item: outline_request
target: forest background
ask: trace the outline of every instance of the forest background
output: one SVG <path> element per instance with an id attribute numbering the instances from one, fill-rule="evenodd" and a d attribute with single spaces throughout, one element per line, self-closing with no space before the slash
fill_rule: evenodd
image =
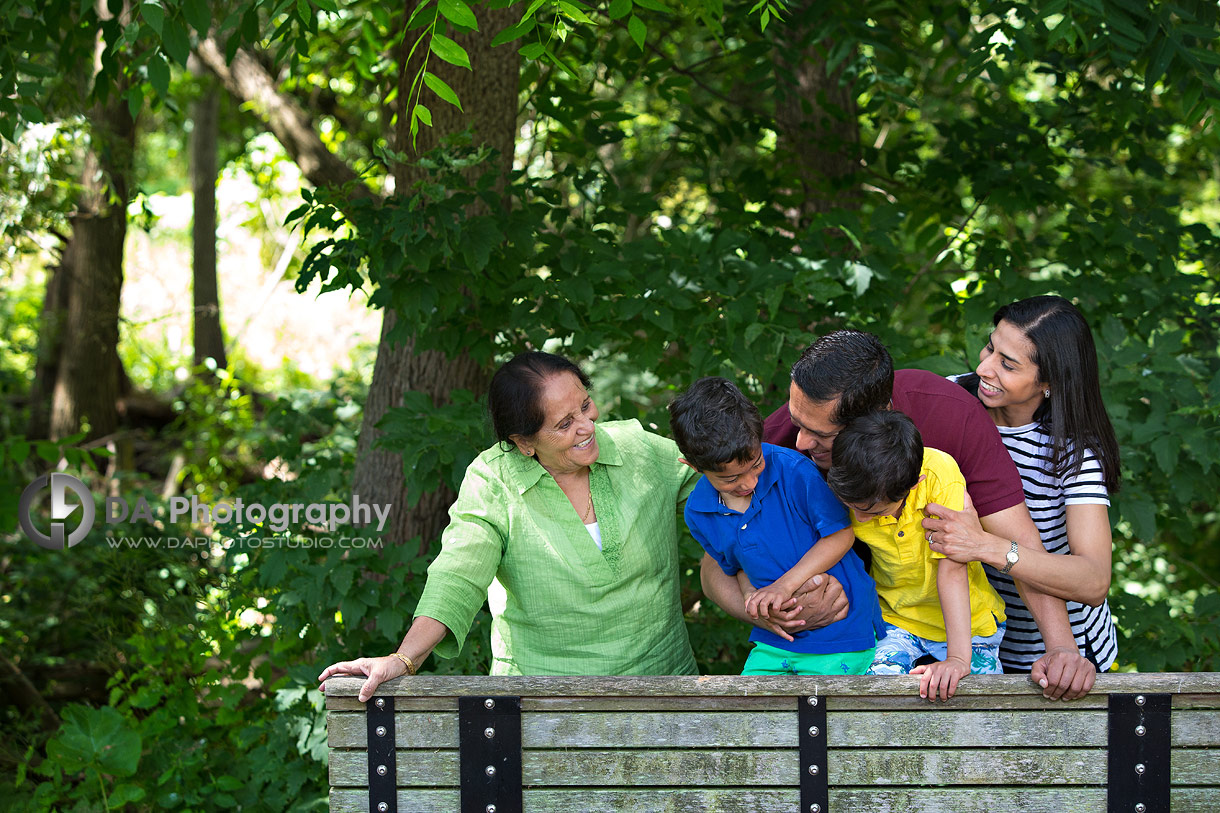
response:
<path id="1" fill-rule="evenodd" d="M 1122 444 L 1123 486 L 1111 509 L 1122 670 L 1220 669 L 1220 356 L 1220 156 L 1217 4 L 1200 0 L 958 0 L 947 2 L 576 0 L 430 0 L 395 8 L 366 0 L 48 0 L 37 5 L 0 0 L 0 395 L 0 716 L 0 808 L 310 810 L 326 807 L 325 732 L 315 674 L 340 656 L 391 651 L 406 628 L 463 468 L 491 440 L 480 402 L 494 365 L 527 346 L 555 350 L 585 362 L 605 417 L 637 418 L 665 434 L 664 404 L 699 375 L 722 374 L 741 384 L 767 412 L 785 400 L 788 365 L 812 337 L 845 325 L 878 333 L 899 364 L 949 374 L 972 368 L 998 304 L 1051 292 L 1078 302 L 1097 336 L 1105 399 Z M 309 342 L 335 347 L 336 370 L 304 365 L 291 344 L 265 360 L 216 294 L 241 273 L 246 291 L 293 280 L 302 311 L 339 297 L 383 321 L 374 345 L 360 349 L 353 323 L 313 323 Z M 171 521 L 167 501 L 346 502 L 351 496 L 394 507 L 380 547 L 323 547 L 324 529 L 298 522 L 271 548 L 266 526 Z M 54 469 L 82 476 L 95 494 L 147 499 L 152 515 L 103 525 L 67 552 L 39 549 L 17 529 L 18 496 L 33 479 Z M 685 540 L 683 600 L 702 670 L 733 673 L 744 659 L 745 630 L 699 600 L 696 544 Z M 190 335 L 182 339 L 121 314 L 148 282 L 192 293 Z M 217 238 L 217 207 L 247 206 L 261 269 L 235 261 L 236 239 Z M 485 672 L 487 627 L 482 616 L 460 658 L 425 666 L 448 675 Z M 166 196 L 190 194 L 191 229 L 157 225 Z M 190 263 L 165 263 L 157 240 L 191 244 Z M 189 538 L 203 546 L 113 546 L 116 540 Z"/>

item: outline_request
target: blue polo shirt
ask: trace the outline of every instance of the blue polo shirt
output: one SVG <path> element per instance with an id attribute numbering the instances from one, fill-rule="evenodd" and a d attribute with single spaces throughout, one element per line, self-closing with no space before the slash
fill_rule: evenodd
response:
<path id="1" fill-rule="evenodd" d="M 686 503 L 685 520 L 693 536 L 729 576 L 743 569 L 755 587 L 768 586 L 793 567 L 818 539 L 851 526 L 846 509 L 832 494 L 813 462 L 797 451 L 762 443 L 765 467 L 759 478 L 749 507 L 743 513 L 727 508 L 707 478 L 701 478 Z M 875 585 L 858 556 L 850 550 L 828 572 L 842 584 L 850 604 L 848 617 L 823 628 L 799 632 L 792 643 L 767 630 L 755 627 L 749 640 L 794 652 L 824 654 L 861 651 L 874 646 L 882 623 Z"/>

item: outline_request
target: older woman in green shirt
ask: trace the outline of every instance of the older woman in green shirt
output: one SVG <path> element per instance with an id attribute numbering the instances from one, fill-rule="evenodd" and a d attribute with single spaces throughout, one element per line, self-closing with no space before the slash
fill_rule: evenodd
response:
<path id="1" fill-rule="evenodd" d="M 446 658 L 457 654 L 485 598 L 492 612 L 492 674 L 692 674 L 697 671 L 682 615 L 678 574 L 678 517 L 698 475 L 681 463 L 675 443 L 646 431 L 635 420 L 595 424 L 599 411 L 588 393 L 589 379 L 574 363 L 553 354 L 530 352 L 516 356 L 497 371 L 490 387 L 489 409 L 498 443 L 481 454 L 468 468 L 442 539 L 442 550 L 433 563 L 413 623 L 395 654 L 335 663 L 320 673 L 320 682 L 334 675 L 366 675 L 359 697 L 365 702 L 382 681 L 414 672 L 433 650 Z"/>

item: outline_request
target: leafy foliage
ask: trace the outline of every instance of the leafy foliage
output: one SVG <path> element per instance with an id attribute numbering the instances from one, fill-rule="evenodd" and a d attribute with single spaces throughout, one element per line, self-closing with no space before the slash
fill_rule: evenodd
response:
<path id="1" fill-rule="evenodd" d="M 494 157 L 463 142 L 419 158 L 428 179 L 381 202 L 330 188 L 308 189 L 290 220 L 316 239 L 298 277 L 299 291 L 361 289 L 398 317 L 393 339 L 492 365 L 526 346 L 552 348 L 588 363 L 607 417 L 635 417 L 665 433 L 664 404 L 698 375 L 732 377 L 769 410 L 785 400 L 788 364 L 813 335 L 846 325 L 876 332 L 900 364 L 956 373 L 971 367 L 996 305 L 1036 293 L 1055 292 L 1078 301 L 1097 335 L 1106 399 L 1123 447 L 1124 489 L 1115 497 L 1116 587 L 1124 669 L 1217 669 L 1217 463 L 1220 441 L 1218 134 L 1215 126 L 1217 9 L 1211 2 L 965 0 L 959 3 L 695 3 L 619 0 L 598 7 L 534 0 L 496 45 L 522 50 L 521 136 L 511 176 L 468 179 Z M 0 544 L 4 589 L 19 609 L 0 620 L 5 655 L 31 674 L 76 662 L 100 666 L 106 695 L 61 708 L 62 726 L 49 737 L 26 717 L 6 716 L 16 809 L 87 808 L 288 810 L 324 805 L 324 744 L 315 678 L 320 663 L 393 647 L 411 617 L 437 539 L 381 547 L 375 533 L 336 535 L 298 524 L 282 534 L 262 525 L 200 527 L 170 520 L 160 487 L 133 477 L 116 485 L 150 501 L 155 518 L 108 527 L 105 539 L 204 539 L 200 546 L 114 549 L 96 535 L 65 560 L 8 536 Z M 437 59 L 463 64 L 450 34 L 469 26 L 471 2 L 421 3 L 412 29 L 379 4 L 251 0 L 220 13 L 187 1 L 140 4 L 129 24 L 97 20 L 90 4 L 0 5 L 0 134 L 9 139 L 77 93 L 55 74 L 52 52 L 82 59 L 100 29 L 104 71 L 85 93 L 121 93 L 131 104 L 176 91 L 169 69 L 213 23 L 227 49 L 258 41 L 291 75 L 285 86 L 324 114 L 330 146 L 379 180 L 401 159 L 383 140 L 390 118 L 391 57 L 410 36 Z M 362 393 L 349 382 L 260 404 L 232 377 L 180 398 L 189 493 L 259 502 L 322 502 L 346 497 Z M 403 455 L 409 494 L 459 482 L 466 462 L 490 442 L 475 398 L 455 392 L 446 406 L 412 392 L 383 420 L 384 444 Z M 853 87 L 855 141 L 785 130 L 777 110 L 795 49 Z M 735 672 L 744 658 L 745 630 L 699 600 L 697 544 L 684 538 L 682 558 L 692 640 L 705 672 Z M 809 155 L 852 155 L 820 200 L 808 201 L 795 179 L 809 169 L 787 145 L 795 139 Z M 0 445 L 8 484 L 27 482 L 37 456 L 69 453 L 13 440 Z M 486 619 L 481 616 L 460 658 L 426 665 L 454 675 L 487 670 Z M 406 113 L 427 126 L 425 91 L 469 111 L 480 99 L 459 99 L 425 67 Z M 846 119 L 814 92 L 801 100 L 808 118 Z M 21 373 L 0 365 L 6 386 Z"/>

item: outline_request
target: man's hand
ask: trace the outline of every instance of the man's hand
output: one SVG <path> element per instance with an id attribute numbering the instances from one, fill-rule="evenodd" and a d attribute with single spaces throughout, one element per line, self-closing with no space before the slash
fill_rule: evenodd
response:
<path id="1" fill-rule="evenodd" d="M 799 611 L 792 617 L 803 622 L 799 627 L 785 627 L 794 631 L 820 628 L 845 618 L 849 609 L 849 602 L 842 586 L 836 578 L 828 574 L 816 574 L 795 591 L 794 596 Z"/>
<path id="2" fill-rule="evenodd" d="M 1083 697 L 1093 688 L 1096 676 L 1096 668 L 1092 662 L 1080 655 L 1076 648 L 1060 647 L 1049 651 L 1032 665 L 1030 679 L 1044 689 L 1043 696 L 1049 699 L 1073 700 Z"/>

